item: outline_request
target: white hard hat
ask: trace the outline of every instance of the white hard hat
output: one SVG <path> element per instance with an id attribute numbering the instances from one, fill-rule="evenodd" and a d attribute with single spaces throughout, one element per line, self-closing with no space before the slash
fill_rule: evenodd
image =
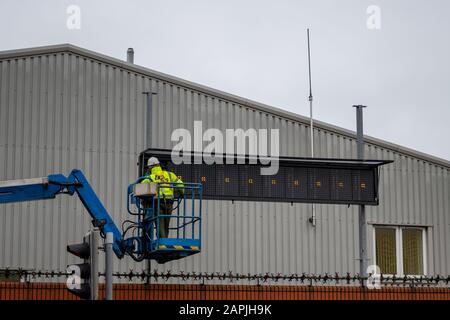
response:
<path id="1" fill-rule="evenodd" d="M 160 164 L 159 160 L 155 157 L 151 157 L 148 159 L 147 166 L 149 167 L 156 166 L 154 165 Z"/>

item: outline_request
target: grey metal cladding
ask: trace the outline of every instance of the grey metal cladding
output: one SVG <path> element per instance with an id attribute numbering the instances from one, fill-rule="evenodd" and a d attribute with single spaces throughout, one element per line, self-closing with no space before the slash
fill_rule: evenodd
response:
<path id="1" fill-rule="evenodd" d="M 171 131 L 180 127 L 193 130 L 193 120 L 203 120 L 203 128 L 278 128 L 280 132 L 280 150 L 282 156 L 309 156 L 309 129 L 306 118 L 266 106 L 69 45 L 0 53 L 0 180 L 45 176 L 57 172 L 68 173 L 73 167 L 83 170 L 116 222 L 126 220 L 125 194 L 126 186 L 137 177 L 137 156 L 145 147 L 146 100 L 142 92 L 151 89 L 159 94 L 153 97 L 152 148 L 172 148 Z M 357 208 L 338 205 L 317 205 L 317 225 L 314 229 L 308 222 L 311 205 L 304 204 L 216 201 L 206 200 L 204 205 L 203 246 L 201 254 L 159 266 L 153 261 L 150 268 L 190 271 L 240 272 L 249 273 L 354 272 L 358 271 Z M 450 274 L 450 162 L 372 138 L 367 138 L 366 157 L 373 159 L 390 159 L 396 161 L 380 170 L 380 206 L 367 208 L 367 215 L 371 224 L 427 225 L 428 274 Z M 0 206 L 0 266 L 63 270 L 71 260 L 65 252 L 66 244 L 79 241 L 91 224 L 81 203 L 73 197 L 60 196 L 57 200 L 4 205 Z M 319 122 L 314 131 L 317 157 L 356 158 L 356 143 L 352 132 Z M 144 266 L 127 259 L 115 260 L 115 271 L 141 270 Z"/>

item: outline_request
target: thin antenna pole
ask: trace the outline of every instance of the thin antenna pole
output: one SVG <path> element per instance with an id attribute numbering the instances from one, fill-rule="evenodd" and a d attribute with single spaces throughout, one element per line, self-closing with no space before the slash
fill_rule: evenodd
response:
<path id="1" fill-rule="evenodd" d="M 309 82 L 309 96 L 308 98 L 310 106 L 310 133 L 311 143 L 310 141 L 311 147 L 311 157 L 314 157 L 314 134 L 313 130 L 314 126 L 313 115 L 313 98 L 312 91 L 311 70 L 311 66 L 310 45 L 310 41 L 309 28 L 307 28 L 307 36 L 308 56 L 308 60 Z M 312 204 L 312 215 L 309 220 L 313 226 L 316 226 L 315 204 Z"/>
<path id="2" fill-rule="evenodd" d="M 310 106 L 310 127 L 311 147 L 311 157 L 314 157 L 314 149 L 313 128 L 314 125 L 313 120 L 313 101 L 311 75 L 311 68 L 310 47 L 310 42 L 309 27 L 307 30 L 307 34 L 308 54 L 308 60 L 309 80 L 309 96 L 308 98 Z"/>

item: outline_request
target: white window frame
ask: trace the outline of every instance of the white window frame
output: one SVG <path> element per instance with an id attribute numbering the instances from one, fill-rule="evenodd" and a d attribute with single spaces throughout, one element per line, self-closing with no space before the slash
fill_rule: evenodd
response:
<path id="1" fill-rule="evenodd" d="M 373 225 L 373 260 L 376 266 L 377 265 L 376 256 L 376 228 L 382 228 L 395 229 L 396 258 L 396 262 L 397 270 L 395 276 L 404 276 L 403 263 L 403 239 L 402 237 L 404 229 L 413 229 L 422 231 L 422 239 L 423 261 L 423 274 L 419 275 L 408 275 L 408 277 L 414 278 L 427 275 L 427 241 L 426 243 L 427 230 L 425 227 L 417 226 L 406 226 L 384 225 Z M 389 277 L 393 277 L 393 274 L 386 274 L 385 276 Z"/>

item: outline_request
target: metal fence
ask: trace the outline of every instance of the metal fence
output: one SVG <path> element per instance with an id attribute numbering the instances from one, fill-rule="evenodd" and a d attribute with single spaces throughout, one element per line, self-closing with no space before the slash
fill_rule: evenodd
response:
<path id="1" fill-rule="evenodd" d="M 382 275 L 365 278 L 355 275 L 346 274 L 320 275 L 295 274 L 291 275 L 271 274 L 249 275 L 230 273 L 221 274 L 217 273 L 203 273 L 139 272 L 130 271 L 129 273 L 114 273 L 113 299 L 118 300 L 450 300 L 450 276 L 416 277 L 387 277 Z M 68 291 L 66 286 L 67 272 L 16 270 L 0 270 L 0 300 L 77 300 L 79 299 Z M 99 285 L 99 299 L 105 299 L 105 291 L 104 284 Z"/>

